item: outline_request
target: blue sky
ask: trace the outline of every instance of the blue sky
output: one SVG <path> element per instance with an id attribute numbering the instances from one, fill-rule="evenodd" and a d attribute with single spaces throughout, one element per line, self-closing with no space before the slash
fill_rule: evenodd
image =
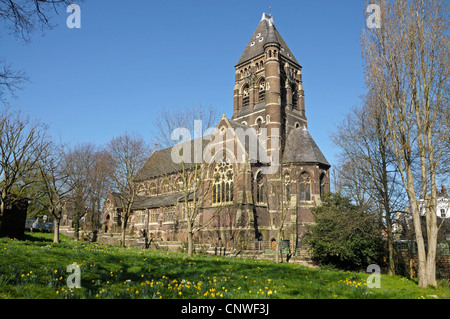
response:
<path id="1" fill-rule="evenodd" d="M 31 79 L 10 103 L 14 106 L 50 125 L 52 134 L 71 144 L 91 142 L 100 146 L 126 131 L 137 132 L 152 141 L 152 123 L 162 110 L 187 106 L 213 106 L 231 119 L 233 108 L 234 67 L 258 24 L 264 11 L 268 13 L 270 8 L 277 28 L 303 68 L 303 81 L 309 130 L 318 145 L 331 164 L 336 163 L 336 149 L 330 139 L 330 135 L 349 110 L 360 102 L 360 95 L 364 93 L 364 81 L 359 36 L 365 24 L 364 0 L 331 1 L 279 0 L 266 1 L 149 1 L 87 0 L 81 5 L 81 29 L 70 29 L 65 25 L 69 14 L 62 10 L 51 21 L 58 26 L 42 35 L 35 33 L 30 44 L 25 45 L 1 28 L 0 57 L 17 69 L 24 70 Z"/>

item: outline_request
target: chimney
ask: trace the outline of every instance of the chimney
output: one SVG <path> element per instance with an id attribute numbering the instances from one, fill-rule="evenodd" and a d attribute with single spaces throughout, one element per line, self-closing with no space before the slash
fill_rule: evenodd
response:
<path id="1" fill-rule="evenodd" d="M 441 196 L 446 197 L 447 197 L 447 193 L 446 189 L 444 185 L 442 185 L 441 192 Z"/>

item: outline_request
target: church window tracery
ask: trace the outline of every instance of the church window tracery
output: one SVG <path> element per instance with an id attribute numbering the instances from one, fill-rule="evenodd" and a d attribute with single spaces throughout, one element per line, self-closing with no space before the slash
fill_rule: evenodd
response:
<path id="1" fill-rule="evenodd" d="M 260 80 L 259 85 L 259 93 L 258 97 L 260 102 L 265 100 L 265 95 L 266 89 L 265 80 L 264 78 Z"/>
<path id="2" fill-rule="evenodd" d="M 233 201 L 234 185 L 234 180 L 233 167 L 225 157 L 222 162 L 217 164 L 214 170 L 213 185 L 212 203 L 215 204 L 226 203 L 230 203 Z"/>
<path id="3" fill-rule="evenodd" d="M 300 179 L 300 201 L 310 201 L 311 199 L 311 181 L 310 177 L 308 173 L 305 172 L 301 174 Z"/>
<path id="4" fill-rule="evenodd" d="M 264 186 L 263 177 L 261 172 L 258 172 L 256 179 L 256 202 L 259 203 L 264 203 L 265 201 L 264 190 Z"/>
<path id="5" fill-rule="evenodd" d="M 245 85 L 243 89 L 243 107 L 247 107 L 249 104 L 249 89 L 248 85 Z"/>

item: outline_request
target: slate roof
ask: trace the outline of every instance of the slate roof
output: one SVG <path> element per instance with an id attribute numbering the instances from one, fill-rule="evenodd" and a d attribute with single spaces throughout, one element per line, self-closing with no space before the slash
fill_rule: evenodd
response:
<path id="1" fill-rule="evenodd" d="M 295 128 L 291 130 L 288 136 L 285 144 L 285 148 L 282 161 L 286 163 L 317 163 L 326 165 L 331 166 L 326 159 L 311 136 L 306 128 L 300 128 Z"/>
<path id="2" fill-rule="evenodd" d="M 163 207 L 175 206 L 177 202 L 183 199 L 183 193 L 179 192 L 170 193 L 154 196 L 144 197 L 138 201 L 135 201 L 134 206 L 133 204 L 133 209 L 150 209 L 154 208 Z"/>
<path id="3" fill-rule="evenodd" d="M 176 172 L 180 172 L 182 170 L 182 166 L 172 160 L 172 152 L 173 146 L 165 149 L 159 150 L 155 150 L 151 155 L 147 161 L 135 176 L 135 181 L 142 181 L 147 180 L 152 178 L 169 174 Z M 196 140 L 192 140 L 186 143 L 191 143 L 191 148 L 192 158 L 191 163 L 184 163 L 185 168 L 187 169 L 195 167 L 194 154 L 194 144 Z M 203 145 L 203 149 L 209 141 L 206 136 L 205 139 L 201 138 Z"/>
<path id="4" fill-rule="evenodd" d="M 184 196 L 183 192 L 173 192 L 171 193 L 152 196 L 144 196 L 136 195 L 132 206 L 132 210 L 139 210 L 150 209 L 154 208 L 175 206 L 179 202 L 184 200 Z M 113 193 L 112 196 L 114 202 L 114 206 L 119 209 L 123 207 L 120 201 L 117 193 Z M 193 195 L 192 191 L 189 195 L 188 199 L 191 200 L 193 199 Z"/>
<path id="5" fill-rule="evenodd" d="M 237 66 L 255 57 L 264 53 L 264 46 L 269 43 L 276 43 L 280 45 L 280 54 L 286 59 L 292 61 L 297 64 L 300 65 L 288 47 L 278 31 L 275 26 L 272 16 L 267 14 L 263 13 L 262 19 L 256 29 L 239 60 Z"/>
<path id="6" fill-rule="evenodd" d="M 291 130 L 286 140 L 284 153 L 282 156 L 282 163 L 318 163 L 330 166 L 330 165 L 311 136 L 306 128 L 296 128 Z M 177 164 L 172 161 L 172 147 L 161 150 L 155 150 L 135 177 L 135 181 L 142 181 L 172 173 L 182 171 L 181 164 Z M 253 130 L 247 130 L 251 126 L 244 125 L 235 121 L 227 119 L 223 117 L 224 121 L 235 130 L 239 128 L 243 129 L 245 134 L 252 134 Z M 238 134 L 237 137 L 245 147 L 245 151 L 249 154 L 249 140 L 245 140 L 248 136 Z M 184 163 L 186 169 L 192 168 L 195 164 L 192 159 L 192 163 Z M 204 149 L 209 142 L 209 138 L 202 139 Z M 259 158 L 249 158 L 250 162 L 255 163 Z M 194 149 L 194 140 L 190 141 L 192 153 Z M 259 147 L 265 147 L 261 143 Z M 258 144 L 261 141 L 257 140 Z M 220 127 L 223 125 L 219 123 Z M 252 138 L 256 138 L 256 135 Z"/>

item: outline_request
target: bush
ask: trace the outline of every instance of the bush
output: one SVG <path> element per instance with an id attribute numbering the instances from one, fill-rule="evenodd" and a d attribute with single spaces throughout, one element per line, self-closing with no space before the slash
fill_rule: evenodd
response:
<path id="1" fill-rule="evenodd" d="M 336 194 L 329 194 L 324 197 L 322 205 L 313 209 L 315 216 L 315 225 L 311 227 L 311 231 L 308 237 L 312 248 L 312 257 L 315 262 L 322 265 L 331 265 L 341 269 L 349 270 L 366 269 L 368 265 L 373 264 L 381 265 L 384 254 L 384 244 L 381 236 L 382 232 L 378 226 L 378 220 L 376 216 L 367 212 L 363 209 L 352 204 L 349 199 Z"/>

